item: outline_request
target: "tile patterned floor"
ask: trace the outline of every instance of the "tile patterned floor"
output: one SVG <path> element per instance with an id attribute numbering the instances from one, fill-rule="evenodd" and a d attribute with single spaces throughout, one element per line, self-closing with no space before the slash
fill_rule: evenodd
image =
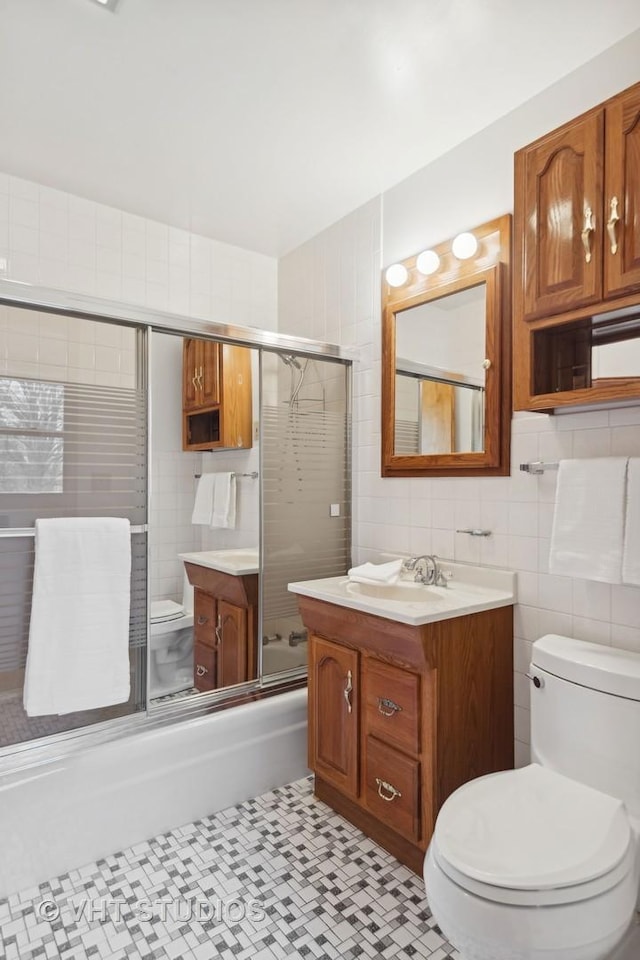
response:
<path id="1" fill-rule="evenodd" d="M 312 795 L 312 780 L 305 779 L 161 836 L 0 902 L 0 957 L 10 960 L 199 960 L 276 960 L 282 958 L 377 960 L 459 960 L 459 956 L 442 937 L 428 909 L 421 880 Z"/>
<path id="2" fill-rule="evenodd" d="M 8 747 L 24 742 L 83 727 L 130 714 L 134 710 L 131 702 L 89 711 L 82 711 L 61 716 L 51 715 L 36 717 L 28 717 L 23 708 L 23 692 L 18 690 L 0 693 L 0 747 Z"/>

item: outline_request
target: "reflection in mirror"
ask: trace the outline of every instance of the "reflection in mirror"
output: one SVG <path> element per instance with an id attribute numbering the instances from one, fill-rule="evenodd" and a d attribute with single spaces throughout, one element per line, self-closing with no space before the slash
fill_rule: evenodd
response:
<path id="1" fill-rule="evenodd" d="M 510 215 L 483 224 L 463 236 L 474 241 L 461 250 L 456 237 L 388 268 L 383 277 L 382 420 L 382 476 L 415 476 L 424 475 L 459 476 L 479 474 L 507 475 L 509 468 L 510 372 L 509 303 Z"/>
<path id="2" fill-rule="evenodd" d="M 482 451 L 484 446 L 484 416 L 486 339 L 485 335 L 486 287 L 482 284 L 405 310 L 396 315 L 395 454 L 444 454 Z"/>
<path id="3" fill-rule="evenodd" d="M 258 350 L 177 336 L 153 331 L 151 355 L 151 489 L 149 535 L 151 563 L 150 584 L 149 683 L 151 705 L 232 686 L 256 678 L 258 657 L 259 423 L 258 366 Z"/>

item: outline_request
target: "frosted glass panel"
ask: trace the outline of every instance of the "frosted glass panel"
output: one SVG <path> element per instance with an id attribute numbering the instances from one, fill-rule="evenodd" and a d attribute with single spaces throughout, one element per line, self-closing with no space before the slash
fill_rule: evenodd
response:
<path id="1" fill-rule="evenodd" d="M 262 592 L 263 602 L 262 639 L 263 675 L 306 665 L 307 642 L 298 612 L 297 596 L 287 591 L 288 582 L 344 575 L 350 563 L 350 496 L 349 421 L 347 397 L 348 372 L 345 365 L 334 361 L 263 353 L 262 364 L 263 562 Z"/>

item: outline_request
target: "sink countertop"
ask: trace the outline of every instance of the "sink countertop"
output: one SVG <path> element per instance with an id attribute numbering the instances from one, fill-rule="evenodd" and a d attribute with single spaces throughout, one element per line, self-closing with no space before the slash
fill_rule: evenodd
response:
<path id="1" fill-rule="evenodd" d="M 345 576 L 289 583 L 288 588 L 291 592 L 399 622 L 416 626 L 514 604 L 516 600 L 516 574 L 506 570 L 442 561 L 440 566 L 445 575 L 450 577 L 447 587 L 416 585 L 413 580 L 400 580 L 388 590 L 389 596 L 385 596 L 385 586 L 352 582 Z M 406 599 L 399 596 L 406 591 Z"/>
<path id="2" fill-rule="evenodd" d="M 178 554 L 181 560 L 235 576 L 241 576 L 259 573 L 259 549 L 247 547 L 219 550 L 190 552 Z"/>

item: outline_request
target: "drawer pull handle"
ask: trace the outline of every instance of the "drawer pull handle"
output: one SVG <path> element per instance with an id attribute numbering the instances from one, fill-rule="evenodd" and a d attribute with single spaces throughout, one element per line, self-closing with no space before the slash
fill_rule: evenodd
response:
<path id="1" fill-rule="evenodd" d="M 207 668 L 206 668 L 202 665 L 197 665 L 196 668 L 196 673 L 197 677 L 201 677 L 205 676 L 208 672 Z"/>
<path id="2" fill-rule="evenodd" d="M 617 234 L 616 230 L 620 217 L 618 211 L 618 205 L 619 201 L 617 196 L 613 196 L 610 201 L 610 216 L 607 222 L 607 230 L 609 235 L 611 255 L 615 255 L 618 249 Z"/>
<path id="3" fill-rule="evenodd" d="M 352 712 L 352 706 L 350 696 L 353 688 L 352 681 L 352 672 L 350 669 L 347 674 L 346 682 L 343 694 L 347 707 L 348 713 L 351 714 Z"/>
<path id="4" fill-rule="evenodd" d="M 397 713 L 402 712 L 402 707 L 391 699 L 378 697 L 378 712 L 385 717 L 392 717 Z"/>
<path id="5" fill-rule="evenodd" d="M 203 625 L 207 623 L 209 619 L 208 617 L 200 615 L 197 621 L 198 625 Z"/>
<path id="6" fill-rule="evenodd" d="M 591 235 L 595 230 L 593 214 L 591 207 L 585 205 L 584 214 L 584 225 L 581 236 L 585 254 L 585 261 L 587 264 L 591 262 L 592 257 L 591 246 Z"/>
<path id="7" fill-rule="evenodd" d="M 389 783 L 376 777 L 376 783 L 378 787 L 378 794 L 380 798 L 387 802 L 392 802 L 394 799 L 402 797 L 402 793 Z"/>

